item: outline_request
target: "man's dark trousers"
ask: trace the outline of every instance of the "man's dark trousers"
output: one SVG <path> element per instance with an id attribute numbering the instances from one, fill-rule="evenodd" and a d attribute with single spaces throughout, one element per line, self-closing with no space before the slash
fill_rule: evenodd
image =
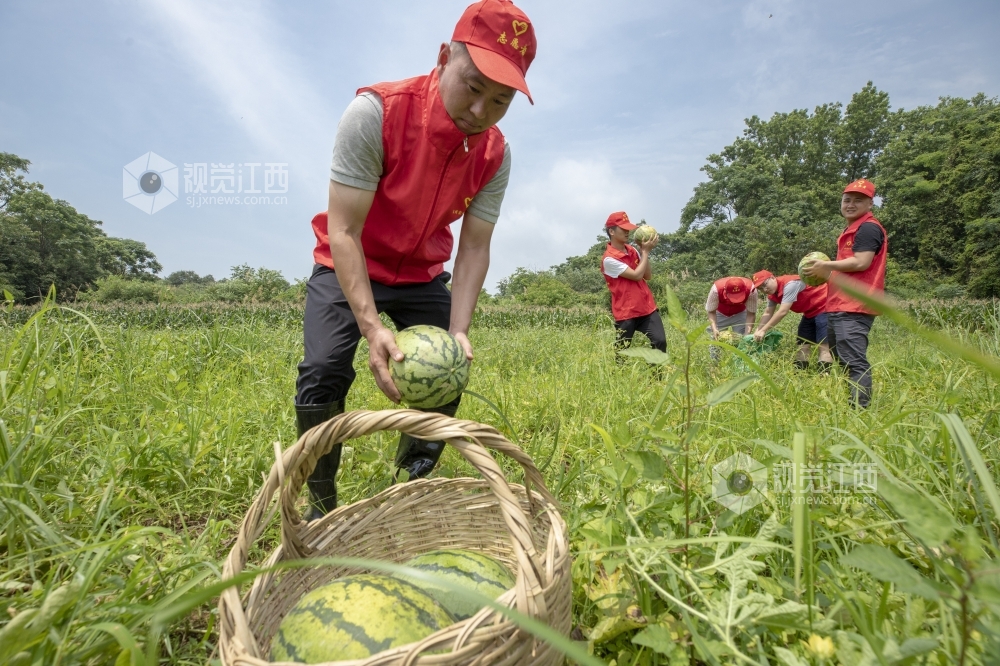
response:
<path id="1" fill-rule="evenodd" d="M 304 323 L 304 359 L 298 366 L 296 405 L 297 411 L 305 411 L 308 406 L 337 406 L 342 412 L 347 394 L 355 378 L 354 359 L 361 333 L 347 299 L 342 290 L 334 270 L 317 264 L 308 283 Z M 371 286 L 376 308 L 379 313 L 385 312 L 399 330 L 416 325 L 433 325 L 447 330 L 450 325 L 451 293 L 446 286 L 451 277 L 446 271 L 429 282 L 409 285 L 391 286 L 372 281 Z M 411 479 L 426 475 L 431 471 L 443 449 L 442 442 L 426 442 L 402 435 L 395 465 L 408 470 Z M 321 460 L 309 481 L 314 505 L 320 505 L 324 513 L 337 506 L 334 480 L 339 462 L 339 450 L 334 450 Z M 438 408 L 423 410 L 454 416 L 460 403 L 460 398 Z"/>
<path id="2" fill-rule="evenodd" d="M 350 306 L 333 269 L 317 264 L 308 283 L 304 323 L 304 360 L 298 366 L 296 405 L 322 404 L 344 399 L 355 378 L 354 358 L 361 334 Z M 450 327 L 451 293 L 446 286 L 451 277 L 449 273 L 443 273 L 430 282 L 398 286 L 389 286 L 372 281 L 371 286 L 377 311 L 386 313 L 399 330 L 421 324 L 437 326 L 446 330 Z"/>
<path id="3" fill-rule="evenodd" d="M 833 355 L 847 371 L 851 384 L 851 400 L 857 407 L 867 408 L 871 399 L 872 387 L 871 366 L 867 358 L 868 336 L 875 319 L 874 315 L 846 312 L 828 313 L 827 339 Z"/>

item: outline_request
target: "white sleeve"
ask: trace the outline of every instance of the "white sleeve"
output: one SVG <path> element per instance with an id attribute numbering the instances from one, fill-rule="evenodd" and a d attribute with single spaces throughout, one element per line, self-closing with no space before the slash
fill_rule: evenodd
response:
<path id="1" fill-rule="evenodd" d="M 611 257 L 606 257 L 603 261 L 603 272 L 611 278 L 617 278 L 629 268 L 625 263 Z"/>
<path id="2" fill-rule="evenodd" d="M 718 307 L 718 292 L 716 286 L 713 284 L 709 291 L 709 294 L 705 306 L 706 312 L 716 312 Z"/>

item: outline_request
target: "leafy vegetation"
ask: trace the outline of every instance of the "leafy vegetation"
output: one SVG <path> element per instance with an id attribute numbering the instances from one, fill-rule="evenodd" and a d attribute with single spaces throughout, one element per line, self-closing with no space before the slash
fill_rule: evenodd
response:
<path id="1" fill-rule="evenodd" d="M 65 297 L 71 297 L 104 276 L 115 276 L 137 280 L 153 280 L 161 268 L 153 253 L 140 241 L 109 237 L 100 229 L 101 223 L 77 211 L 65 201 L 53 199 L 39 183 L 27 182 L 24 177 L 31 163 L 10 153 L 0 153 L 0 278 L 0 292 L 6 291 L 18 299 L 39 300 L 54 283 Z"/>
<path id="2" fill-rule="evenodd" d="M 501 305 L 486 306 L 471 336 L 478 352 L 469 389 L 490 402 L 466 396 L 460 416 L 497 425 L 534 457 L 563 506 L 575 546 L 575 634 L 608 664 L 728 663 L 831 664 L 985 663 L 1000 648 L 996 468 L 1000 452 L 1000 394 L 991 371 L 959 359 L 908 328 L 882 318 L 873 332 L 876 394 L 871 410 L 849 409 L 844 378 L 791 370 L 792 335 L 776 354 L 731 361 L 738 351 L 728 349 L 719 365 L 709 361 L 701 318 L 691 319 L 669 293 L 669 353 L 659 374 L 642 361 L 615 363 L 610 322 L 599 310 L 536 309 L 517 305 L 505 319 Z M 214 580 L 237 525 L 274 457 L 271 442 L 292 443 L 295 365 L 301 356 L 301 311 L 295 305 L 89 306 L 79 314 L 67 309 L 9 309 L 0 332 L 0 538 L 0 584 L 7 609 L 0 632 L 4 663 L 127 663 L 145 654 L 154 616 Z M 775 475 L 795 461 L 816 465 L 865 464 L 878 472 L 878 491 L 838 503 L 836 489 L 767 487 L 765 502 L 737 516 L 713 500 L 713 467 L 737 452 L 752 455 Z M 394 438 L 376 437 L 346 448 L 340 487 L 347 502 L 369 496 L 390 485 Z M 214 647 L 215 608 L 209 602 L 171 622 L 155 642 L 168 664 L 203 663 Z M 977 305 L 969 316 L 954 315 L 964 302 L 956 300 L 935 311 L 943 333 L 990 355 L 1000 351 L 1000 327 Z M 363 348 L 348 408 L 388 408 L 366 370 Z M 472 471 L 449 450 L 437 474 L 467 476 Z M 182 310 L 202 313 L 178 326 Z"/>
<path id="3" fill-rule="evenodd" d="M 814 249 L 835 256 L 836 240 L 844 225 L 838 210 L 841 190 L 848 181 L 865 176 L 876 183 L 880 204 L 874 211 L 889 233 L 888 291 L 906 298 L 1000 297 L 1000 102 L 981 94 L 970 99 L 943 98 L 937 106 L 891 111 L 889 96 L 869 82 L 844 108 L 839 102 L 774 115 L 769 119 L 749 118 L 742 136 L 706 160 L 706 180 L 698 185 L 682 212 L 678 231 L 661 235 L 660 245 L 652 252 L 654 280 L 650 283 L 659 301 L 666 283 L 680 293 L 682 303 L 690 304 L 698 293 L 703 300 L 710 282 L 727 275 L 749 275 L 763 267 L 780 274 L 795 272 L 799 259 Z M 557 280 L 579 295 L 577 302 L 588 302 L 606 292 L 598 265 L 606 242 L 603 236 L 584 254 L 541 272 L 520 269 L 501 284 L 500 297 L 540 305 L 573 300 Z"/>

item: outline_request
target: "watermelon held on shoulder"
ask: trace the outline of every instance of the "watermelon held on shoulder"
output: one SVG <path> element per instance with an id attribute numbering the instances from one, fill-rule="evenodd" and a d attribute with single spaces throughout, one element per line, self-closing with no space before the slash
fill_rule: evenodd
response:
<path id="1" fill-rule="evenodd" d="M 826 279 L 819 277 L 808 277 L 803 274 L 803 269 L 816 261 L 830 261 L 829 257 L 825 254 L 821 252 L 810 252 L 801 259 L 798 265 L 798 273 L 803 282 L 808 286 L 818 286 L 825 283 Z"/>
<path id="2" fill-rule="evenodd" d="M 458 398 L 467 385 L 469 378 L 470 364 L 461 345 L 455 337 L 443 329 L 427 325 L 420 325 L 406 328 L 395 335 L 396 345 L 405 356 L 401 362 L 390 359 L 389 368 L 390 375 L 401 396 L 402 402 L 412 408 L 435 408 L 449 403 Z"/>
<path id="3" fill-rule="evenodd" d="M 270 657 L 272 661 L 294 661 L 306 663 L 317 663 L 366 658 L 388 649 L 419 641 L 433 633 L 454 623 L 449 613 L 429 595 L 407 581 L 385 575 L 364 574 L 345 577 L 305 594 L 282 621 L 272 643 Z"/>
<path id="4" fill-rule="evenodd" d="M 513 587 L 515 582 L 515 576 L 504 564 L 492 557 L 476 551 L 456 549 L 432 551 L 419 555 L 404 564 L 409 567 L 423 571 L 494 600 Z M 432 582 L 402 577 L 419 587 L 436 600 L 458 620 L 467 619 L 481 610 L 482 605 L 472 600 L 461 598 L 451 590 Z"/>

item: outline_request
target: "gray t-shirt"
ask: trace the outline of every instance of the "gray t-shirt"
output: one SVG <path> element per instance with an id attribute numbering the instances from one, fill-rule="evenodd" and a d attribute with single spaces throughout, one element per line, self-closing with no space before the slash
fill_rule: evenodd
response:
<path id="1" fill-rule="evenodd" d="M 807 286 L 800 280 L 795 280 L 787 283 L 786 282 L 782 295 L 781 303 L 795 303 L 800 292 L 802 292 Z"/>
<path id="2" fill-rule="evenodd" d="M 383 172 L 384 159 L 382 135 L 383 107 L 380 99 L 375 93 L 365 92 L 356 97 L 348 106 L 339 122 L 333 153 L 331 172 L 331 180 L 348 186 L 371 191 L 376 190 Z M 473 199 L 468 208 L 468 212 L 490 223 L 497 223 L 509 177 L 511 160 L 510 145 L 505 140 L 503 161 L 495 175 Z"/>

